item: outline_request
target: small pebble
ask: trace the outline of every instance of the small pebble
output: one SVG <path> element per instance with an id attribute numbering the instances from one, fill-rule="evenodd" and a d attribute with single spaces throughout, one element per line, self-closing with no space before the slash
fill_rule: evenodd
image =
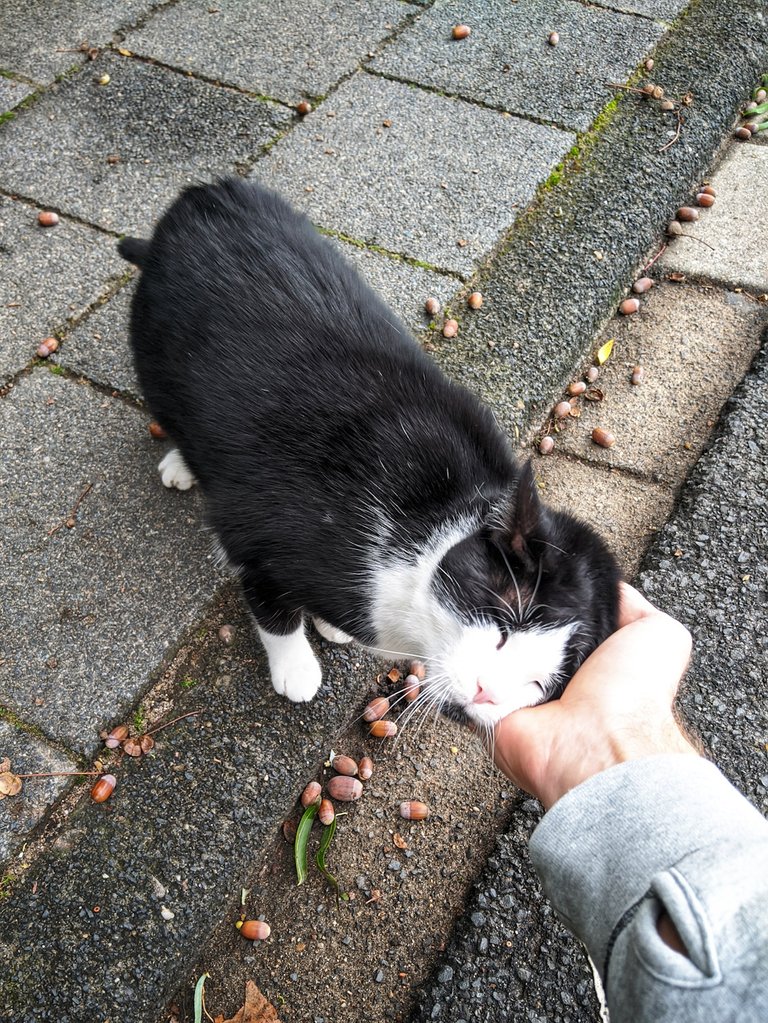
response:
<path id="1" fill-rule="evenodd" d="M 539 449 L 540 454 L 545 455 L 551 454 L 555 446 L 553 438 L 550 436 L 545 436 L 540 440 L 538 451 Z"/>
<path id="2" fill-rule="evenodd" d="M 619 309 L 623 315 L 631 315 L 638 312 L 640 305 L 639 299 L 635 298 L 627 298 L 620 304 Z"/>

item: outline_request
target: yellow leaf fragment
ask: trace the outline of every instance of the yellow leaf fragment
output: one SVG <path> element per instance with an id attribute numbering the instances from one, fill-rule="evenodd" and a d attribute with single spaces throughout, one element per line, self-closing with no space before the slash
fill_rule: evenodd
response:
<path id="1" fill-rule="evenodd" d="M 616 340 L 612 338 L 599 348 L 596 354 L 598 365 L 602 366 L 607 361 L 611 354 Z"/>
<path id="2" fill-rule="evenodd" d="M 118 51 L 121 55 L 128 57 L 132 56 L 134 54 L 129 49 L 123 48 L 119 48 Z"/>

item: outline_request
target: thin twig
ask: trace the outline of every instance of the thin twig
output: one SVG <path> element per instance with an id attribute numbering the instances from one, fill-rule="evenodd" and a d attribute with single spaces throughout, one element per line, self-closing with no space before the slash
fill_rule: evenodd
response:
<path id="1" fill-rule="evenodd" d="M 181 720 L 198 714 L 204 712 L 204 709 L 186 713 L 145 732 L 146 735 L 151 735 Z"/>
<path id="2" fill-rule="evenodd" d="M 84 488 L 76 500 L 65 520 L 52 528 L 47 534 L 49 537 L 58 532 L 64 524 L 69 528 L 73 528 L 75 524 L 75 517 L 79 507 L 83 500 L 93 487 L 93 483 L 88 483 Z"/>
<path id="3" fill-rule="evenodd" d="M 683 120 L 679 110 L 676 110 L 677 122 L 676 130 L 673 138 L 658 150 L 658 153 L 662 153 L 676 143 L 680 136 Z"/>
<path id="4" fill-rule="evenodd" d="M 702 239 L 696 236 L 681 232 L 680 234 L 674 237 L 682 237 L 690 239 L 698 242 L 704 245 L 713 251 L 715 251 L 715 247 L 706 242 Z"/>
<path id="5" fill-rule="evenodd" d="M 654 257 L 644 266 L 640 272 L 643 273 L 650 269 L 654 264 L 661 256 L 668 247 L 668 243 L 664 243 Z"/>

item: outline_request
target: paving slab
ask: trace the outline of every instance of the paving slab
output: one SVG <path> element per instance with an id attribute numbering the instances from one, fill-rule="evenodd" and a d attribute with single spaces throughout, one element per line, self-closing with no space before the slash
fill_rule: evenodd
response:
<path id="1" fill-rule="evenodd" d="M 277 144 L 255 167 L 252 176 L 283 193 L 322 227 L 457 274 L 468 275 L 489 252 L 574 141 L 574 135 L 363 73 L 342 84 L 334 95 Z"/>
<path id="2" fill-rule="evenodd" d="M 164 1007 L 191 966 L 204 940 L 225 913 L 232 922 L 240 916 L 240 888 L 253 886 L 256 851 L 275 845 L 285 807 L 295 805 L 309 770 L 315 771 L 358 704 L 361 679 L 373 679 L 380 665 L 347 649 L 320 644 L 326 678 L 312 708 L 277 697 L 267 679 L 265 658 L 254 642 L 244 604 L 230 601 L 226 618 L 218 617 L 208 629 L 198 630 L 181 657 L 173 688 L 180 700 L 173 713 L 199 712 L 157 734 L 153 753 L 137 762 L 125 757 L 117 770 L 118 785 L 110 801 L 97 806 L 85 795 L 68 817 L 64 829 L 46 842 L 42 853 L 11 885 L 0 905 L 0 1009 L 12 1020 L 78 1023 L 107 1020 L 155 1023 L 165 1016 Z M 223 620 L 234 623 L 238 640 L 228 651 L 217 642 L 215 629 Z M 183 689 L 188 675 L 200 681 L 193 689 Z M 240 940 L 240 954 L 250 947 Z"/>
<path id="3" fill-rule="evenodd" d="M 97 307 L 91 314 L 67 334 L 60 349 L 50 360 L 106 388 L 118 391 L 137 400 L 142 401 L 141 389 L 135 373 L 129 339 L 129 327 L 130 305 L 135 289 L 136 283 L 135 278 Z"/>
<path id="4" fill-rule="evenodd" d="M 292 120 L 292 113 L 276 104 L 265 103 L 138 60 L 106 54 L 47 92 L 32 106 L 0 129 L 0 185 L 115 232 L 146 233 L 183 185 L 234 170 L 237 163 L 248 163 Z M 108 85 L 99 85 L 97 79 L 106 73 L 110 78 Z"/>
<path id="5" fill-rule="evenodd" d="M 763 813 L 768 812 L 768 762 L 765 745 L 768 734 L 768 523 L 768 501 L 765 483 L 768 478 L 768 443 L 764 429 L 768 410 L 768 331 L 756 365 L 729 402 L 719 435 L 696 466 L 684 490 L 678 510 L 654 544 L 639 580 L 648 598 L 685 623 L 693 635 L 692 665 L 683 687 L 680 701 L 684 719 L 699 734 L 714 761 Z"/>
<path id="6" fill-rule="evenodd" d="M 415 10 L 394 0 L 361 0 L 353 4 L 340 0 L 305 0 L 300 5 L 286 0 L 261 0 L 247 4 L 212 4 L 207 0 L 183 0 L 160 10 L 138 30 L 127 34 L 122 44 L 138 54 L 266 96 L 294 104 L 304 96 L 321 97 L 344 76 L 349 74 Z"/>
<path id="7" fill-rule="evenodd" d="M 37 221 L 39 209 L 0 195 L 0 233 L 3 256 L 3 271 L 0 291 L 0 382 L 5 382 L 30 363 L 41 340 L 55 331 L 60 331 L 94 302 L 125 272 L 125 264 L 115 252 L 114 241 L 95 231 L 63 217 L 54 228 L 42 228 Z"/>
<path id="8" fill-rule="evenodd" d="M 67 786 L 71 779 L 62 777 L 23 779 L 23 787 L 18 795 L 0 800 L 0 864 L 9 859 L 20 849 L 31 832 Z M 40 772 L 62 772 L 79 770 L 79 765 L 74 761 L 34 735 L 20 729 L 2 719 L 0 710 L 0 761 L 7 757 L 11 763 L 10 770 L 18 774 Z"/>
<path id="9" fill-rule="evenodd" d="M 507 0 L 466 0 L 461 5 L 452 0 L 439 0 L 369 64 L 375 70 L 518 114 L 526 115 L 579 131 L 586 130 L 612 97 L 606 82 L 624 83 L 663 33 L 663 29 L 649 21 L 566 0 L 520 0 L 512 6 Z M 454 41 L 451 29 L 459 20 L 473 29 L 468 38 Z M 556 47 L 547 42 L 554 29 L 560 36 Z"/>
<path id="10" fill-rule="evenodd" d="M 580 401 L 581 415 L 578 419 L 567 418 L 554 435 L 557 448 L 594 463 L 613 466 L 659 481 L 684 478 L 707 443 L 712 428 L 728 395 L 745 375 L 759 347 L 760 324 L 765 321 L 766 309 L 746 295 L 669 283 L 654 287 L 645 297 L 638 315 L 614 317 L 596 343 L 596 348 L 613 338 L 615 342 L 612 356 L 602 368 L 596 386 L 605 396 L 604 401 Z M 601 448 L 590 439 L 594 427 L 608 430 L 617 439 L 614 447 Z M 634 366 L 643 367 L 643 382 L 636 387 L 629 382 Z"/>
<path id="11" fill-rule="evenodd" d="M 631 581 L 639 568 L 651 538 L 667 521 L 675 502 L 675 490 L 668 485 L 640 479 L 612 468 L 607 469 L 555 454 L 547 456 L 533 455 L 533 464 L 541 498 L 551 507 L 575 514 L 591 525 L 604 539 L 617 558 L 625 578 Z"/>
<path id="12" fill-rule="evenodd" d="M 609 8 L 616 11 L 631 13 L 668 22 L 673 21 L 688 5 L 688 0 L 592 0 L 596 6 Z"/>
<path id="13" fill-rule="evenodd" d="M 685 233 L 691 236 L 673 239 L 660 262 L 665 269 L 693 275 L 729 285 L 741 287 L 764 294 L 768 292 L 768 160 L 768 148 L 749 143 L 733 145 L 722 163 L 711 177 L 711 182 L 717 193 L 715 204 L 711 208 L 702 210 L 699 221 L 685 225 Z"/>
<path id="14" fill-rule="evenodd" d="M 42 368 L 20 380 L 0 402 L 0 432 L 3 454 L 0 511 L 0 575 L 2 579 L 4 621 L 0 675 L 0 704 L 51 738 L 87 756 L 96 748 L 98 730 L 136 705 L 157 666 L 206 608 L 222 579 L 213 568 L 210 540 L 202 528 L 200 496 L 165 490 L 157 477 L 158 446 L 148 436 L 144 415 L 124 403 Z M 64 524 L 71 515 L 76 522 L 72 529 Z"/>
<path id="15" fill-rule="evenodd" d="M 31 85 L 25 82 L 13 79 L 0 75 L 0 115 L 4 114 L 16 107 L 20 102 L 35 91 Z"/>
<path id="16" fill-rule="evenodd" d="M 87 5 L 75 5 L 65 2 L 31 3 L 26 0 L 3 0 L 3 31 L 0 37 L 0 69 L 15 71 L 43 84 L 50 84 L 55 77 L 88 60 L 87 54 L 79 48 L 86 42 L 90 48 L 104 46 L 111 42 L 116 31 L 137 21 L 152 9 L 152 0 L 90 0 Z"/>

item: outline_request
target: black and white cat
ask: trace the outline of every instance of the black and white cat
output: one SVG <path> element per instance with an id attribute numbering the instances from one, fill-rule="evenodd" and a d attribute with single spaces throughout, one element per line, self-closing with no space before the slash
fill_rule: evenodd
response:
<path id="1" fill-rule="evenodd" d="M 491 414 L 472 394 L 448 380 L 382 301 L 309 222 L 276 194 L 234 178 L 185 190 L 161 219 L 150 242 L 127 237 L 118 244 L 122 255 L 142 268 L 130 319 L 136 369 L 149 409 L 177 445 L 158 466 L 165 486 L 186 489 L 198 480 L 206 496 L 208 520 L 240 580 L 268 658 L 273 687 L 293 701 L 310 701 L 321 685 L 321 669 L 305 635 L 304 616 L 311 615 L 321 636 L 336 642 L 356 641 L 386 654 L 424 658 L 430 670 L 424 700 L 488 726 L 515 709 L 557 696 L 585 656 L 616 628 L 618 571 L 614 559 L 593 531 L 569 515 L 544 509 L 538 498 L 530 464 L 518 465 Z"/>

